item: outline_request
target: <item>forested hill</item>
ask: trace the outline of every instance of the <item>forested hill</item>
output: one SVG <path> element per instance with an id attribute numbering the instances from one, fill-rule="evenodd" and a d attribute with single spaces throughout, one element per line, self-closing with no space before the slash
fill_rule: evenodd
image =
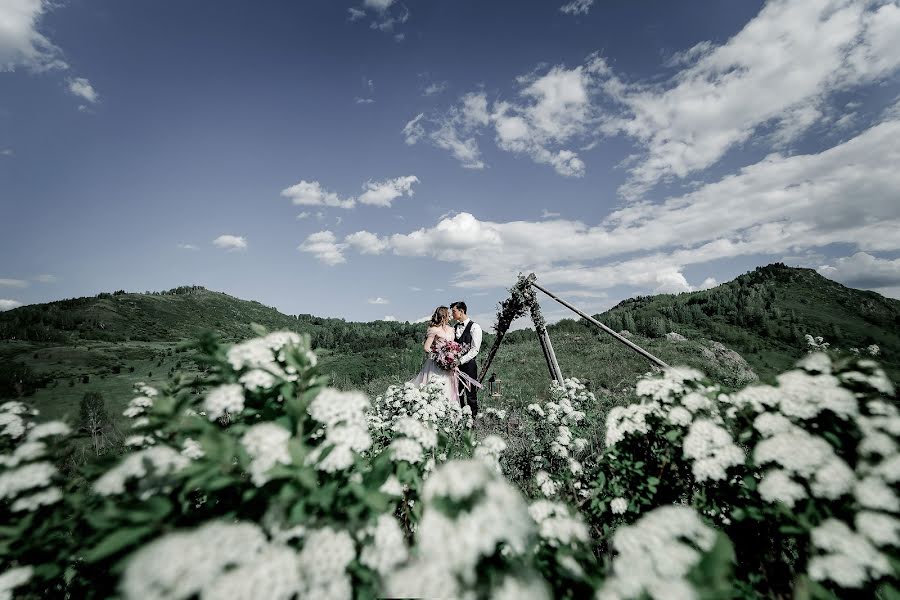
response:
<path id="1" fill-rule="evenodd" d="M 740 353 L 757 369 L 764 364 L 775 370 L 784 370 L 796 360 L 797 350 L 806 346 L 805 335 L 822 336 L 832 347 L 847 351 L 854 347 L 864 352 L 872 343 L 880 347 L 880 359 L 896 379 L 900 371 L 900 301 L 884 297 L 877 293 L 849 288 L 823 277 L 811 269 L 795 268 L 775 263 L 742 275 L 732 281 L 704 291 L 639 297 L 626 300 L 602 314 L 594 316 L 617 331 L 624 330 L 650 337 L 659 337 L 673 331 L 689 338 L 706 338 L 722 342 Z M 555 327 L 571 327 L 576 324 L 560 324 Z"/>
<path id="2" fill-rule="evenodd" d="M 184 286 L 163 292 L 128 293 L 121 291 L 20 307 L 0 314 L 0 340 L 14 340 L 68 344 L 89 340 L 111 342 L 139 341 L 154 342 L 171 342 L 194 338 L 204 330 L 214 331 L 225 340 L 234 341 L 253 337 L 250 323 L 258 323 L 271 330 L 286 329 L 310 333 L 315 346 L 354 351 L 374 346 L 403 347 L 411 340 L 418 340 L 424 330 L 423 326 L 394 322 L 350 323 L 340 319 L 322 318 L 304 314 L 289 316 L 255 301 L 244 300 L 197 286 Z"/>

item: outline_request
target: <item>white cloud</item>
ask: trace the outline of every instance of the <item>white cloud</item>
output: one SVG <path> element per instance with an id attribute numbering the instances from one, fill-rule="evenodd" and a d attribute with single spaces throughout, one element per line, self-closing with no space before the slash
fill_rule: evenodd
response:
<path id="1" fill-rule="evenodd" d="M 350 21 L 355 21 L 363 19 L 365 16 L 365 11 L 354 7 L 348 8 L 349 17 L 348 17 Z"/>
<path id="2" fill-rule="evenodd" d="M 859 252 L 850 256 L 838 258 L 831 263 L 818 267 L 817 271 L 825 277 L 855 288 L 874 289 L 900 286 L 900 259 L 891 260 L 878 258 L 865 252 Z"/>
<path id="3" fill-rule="evenodd" d="M 345 237 L 345 243 L 362 254 L 380 254 L 386 250 L 389 244 L 386 240 L 381 239 L 376 235 L 367 231 L 358 231 Z"/>
<path id="4" fill-rule="evenodd" d="M 296 219 L 298 220 L 302 220 L 308 218 L 313 214 L 308 211 L 303 211 L 297 215 Z"/>
<path id="5" fill-rule="evenodd" d="M 354 207 L 356 202 L 353 198 L 345 199 L 340 198 L 336 193 L 326 191 L 318 181 L 309 181 L 301 180 L 300 182 L 282 190 L 280 196 L 291 199 L 294 205 L 313 206 L 324 206 L 344 208 L 348 209 Z"/>
<path id="6" fill-rule="evenodd" d="M 418 292 L 422 291 L 422 288 L 414 286 L 410 286 L 409 289 L 409 290 L 414 292 Z"/>
<path id="7" fill-rule="evenodd" d="M 900 252 L 900 207 L 895 198 L 900 185 L 900 143 L 900 118 L 879 123 L 841 144 L 815 154 L 786 156 L 774 154 L 733 174 L 657 204 L 638 202 L 612 212 L 595 226 L 564 219 L 501 222 L 483 221 L 466 212 L 447 216 L 431 227 L 376 238 L 396 255 L 434 258 L 459 267 L 453 279 L 457 286 L 487 288 L 511 285 L 515 273 L 534 271 L 547 283 L 598 291 L 622 284 L 657 291 L 684 291 L 715 284 L 710 278 L 696 286 L 683 277 L 684 266 L 743 256 L 779 256 L 802 253 L 840 243 L 853 245 L 863 251 Z"/>
<path id="8" fill-rule="evenodd" d="M 546 209 L 543 209 L 541 216 L 542 219 L 559 217 L 560 213 L 556 212 L 552 212 Z"/>
<path id="9" fill-rule="evenodd" d="M 2 150 L 0 150 L 0 155 L 5 156 L 11 156 L 15 153 L 14 152 L 11 148 L 6 148 Z"/>
<path id="10" fill-rule="evenodd" d="M 53 283 L 57 281 L 57 276 L 50 274 L 42 274 L 35 277 L 36 281 L 43 283 Z"/>
<path id="11" fill-rule="evenodd" d="M 447 89 L 448 85 L 447 81 L 441 81 L 437 82 L 431 82 L 424 88 L 423 92 L 423 96 L 427 97 L 439 95 Z"/>
<path id="12" fill-rule="evenodd" d="M 22 306 L 22 303 L 18 301 L 12 299 L 8 299 L 0 298 L 0 312 L 10 310 L 17 307 Z"/>
<path id="13" fill-rule="evenodd" d="M 607 116 L 602 129 L 607 133 L 621 133 L 636 140 L 647 152 L 630 171 L 629 181 L 619 190 L 626 198 L 636 198 L 660 181 L 673 177 L 681 178 L 715 164 L 730 149 L 773 127 L 771 142 L 777 145 L 787 145 L 825 117 L 827 97 L 835 91 L 846 90 L 887 77 L 900 67 L 900 54 L 895 50 L 900 40 L 900 6 L 882 1 L 858 2 L 802 0 L 768 2 L 756 17 L 722 46 L 705 41 L 671 59 L 669 64 L 688 65 L 665 83 L 648 85 L 624 83 L 612 75 L 603 85 L 605 93 L 623 107 L 627 114 Z"/>
<path id="14" fill-rule="evenodd" d="M 49 0 L 3 0 L 0 4 L 0 71 L 12 71 L 21 66 L 33 71 L 40 72 L 52 69 L 68 69 L 67 65 L 62 58 L 62 51 L 37 30 L 38 24 L 44 14 L 57 5 Z"/>
<path id="15" fill-rule="evenodd" d="M 594 0 L 573 0 L 565 4 L 560 7 L 561 12 L 568 14 L 574 15 L 587 14 L 594 2 Z"/>
<path id="16" fill-rule="evenodd" d="M 338 243 L 333 232 L 327 230 L 314 233 L 308 236 L 306 240 L 298 246 L 298 250 L 312 254 L 321 262 L 327 265 L 332 266 L 346 262 L 343 254 L 346 244 Z"/>
<path id="17" fill-rule="evenodd" d="M 195 245 L 187 243 L 178 243 L 178 245 L 177 245 L 179 249 L 188 250 L 199 250 L 199 248 Z"/>
<path id="18" fill-rule="evenodd" d="M 365 192 L 359 196 L 358 200 L 361 204 L 365 204 L 384 207 L 390 207 L 392 203 L 396 198 L 404 196 L 408 197 L 413 195 L 412 185 L 420 182 L 416 176 L 410 175 L 378 182 L 369 181 L 364 186 Z"/>
<path id="19" fill-rule="evenodd" d="M 370 304 L 379 305 L 383 305 L 391 303 L 386 299 L 381 297 L 377 297 L 375 298 L 371 298 L 366 301 Z"/>
<path id="20" fill-rule="evenodd" d="M 385 315 L 381 320 L 383 321 L 394 322 L 398 321 L 396 317 L 392 315 Z"/>
<path id="21" fill-rule="evenodd" d="M 29 286 L 29 282 L 25 280 L 18 279 L 4 278 L 0 278 L 0 286 L 20 288 L 24 288 Z"/>
<path id="22" fill-rule="evenodd" d="M 429 116 L 420 113 L 403 128 L 406 144 L 414 144 L 425 138 L 438 147 L 447 150 L 467 168 L 484 169 L 477 138 L 492 130 L 495 143 L 503 150 L 528 156 L 537 163 L 550 165 L 560 174 L 566 176 L 582 176 L 586 167 L 578 154 L 565 146 L 589 135 L 597 121 L 596 110 L 591 104 L 591 96 L 599 82 L 598 76 L 609 71 L 602 60 L 593 55 L 586 64 L 570 69 L 557 65 L 541 75 L 534 73 L 516 78 L 519 88 L 517 101 L 498 100 L 490 104 L 485 92 L 466 93 L 457 105 Z"/>
<path id="23" fill-rule="evenodd" d="M 213 243 L 216 247 L 228 250 L 229 251 L 243 250 L 247 248 L 247 242 L 244 237 L 227 234 L 223 234 L 216 238 Z"/>
<path id="24" fill-rule="evenodd" d="M 717 286 L 718 284 L 717 280 L 713 277 L 707 277 L 701 284 L 697 289 L 702 290 L 710 289 Z"/>
<path id="25" fill-rule="evenodd" d="M 394 4 L 395 0 L 364 0 L 363 5 L 367 8 L 374 9 L 379 11 L 383 11 L 387 10 L 390 6 Z"/>
<path id="26" fill-rule="evenodd" d="M 396 26 L 406 23 L 410 17 L 410 11 L 403 5 L 398 3 L 394 0 L 364 0 L 360 7 L 352 7 L 348 9 L 348 19 L 352 22 L 363 20 L 367 14 L 372 14 L 373 19 L 370 23 L 371 29 L 393 34 Z M 401 33 L 395 33 L 394 37 L 395 41 L 401 41 L 406 37 Z"/>
<path id="27" fill-rule="evenodd" d="M 372 98 L 367 98 L 357 97 L 353 100 L 357 104 L 371 104 L 375 102 L 376 101 Z"/>
<path id="28" fill-rule="evenodd" d="M 77 77 L 79 78 L 71 78 L 67 81 L 69 91 L 74 95 L 87 101 L 92 104 L 97 102 L 99 98 L 97 92 L 86 78 Z"/>
<path id="29" fill-rule="evenodd" d="M 363 186 L 364 192 L 357 198 L 341 198 L 338 194 L 328 191 L 317 181 L 308 181 L 302 180 L 298 183 L 281 191 L 281 196 L 291 199 L 294 205 L 311 206 L 323 206 L 350 209 L 355 207 L 358 203 L 383 207 L 390 207 L 395 199 L 404 196 L 413 196 L 412 186 L 420 181 L 414 174 L 376 182 L 368 181 Z M 304 211 L 296 218 L 301 219 L 310 216 L 308 212 Z"/>

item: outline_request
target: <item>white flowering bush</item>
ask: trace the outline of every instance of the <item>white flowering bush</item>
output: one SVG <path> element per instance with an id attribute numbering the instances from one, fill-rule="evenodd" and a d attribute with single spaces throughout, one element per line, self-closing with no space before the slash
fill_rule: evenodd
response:
<path id="1" fill-rule="evenodd" d="M 334 598 L 373 597 L 394 591 L 455 590 L 463 597 L 512 596 L 523 590 L 539 590 L 547 598 L 555 584 L 571 597 L 575 585 L 592 592 L 597 575 L 583 530 L 566 526 L 564 517 L 579 520 L 562 506 L 540 527 L 521 492 L 500 475 L 498 465 L 506 443 L 498 437 L 486 438 L 473 448 L 470 436 L 471 417 L 430 388 L 389 390 L 372 405 L 364 394 L 327 388 L 306 337 L 289 332 L 261 333 L 259 337 L 228 348 L 207 337 L 200 344 L 208 370 L 193 380 L 179 376 L 160 389 L 139 385 L 124 414 L 133 420 L 125 455 L 99 458 L 83 468 L 84 486 L 64 479 L 57 470 L 51 438 L 70 434 L 64 423 L 35 424 L 27 406 L 14 402 L 0 406 L 0 507 L 5 521 L 0 530 L 0 584 L 3 590 L 40 597 L 121 598 Z M 550 582 L 542 573 L 564 572 L 557 557 L 582 574 Z M 552 538 L 554 553 L 543 551 Z"/>
<path id="2" fill-rule="evenodd" d="M 607 418 L 606 447 L 594 485 L 589 518 L 603 534 L 601 546 L 615 541 L 622 524 L 632 522 L 648 510 L 671 504 L 689 505 L 728 535 L 736 551 L 739 586 L 749 597 L 790 595 L 793 589 L 808 589 L 814 597 L 869 597 L 895 589 L 900 543 L 900 500 L 897 496 L 897 483 L 900 478 L 900 418 L 893 384 L 873 360 L 855 358 L 835 360 L 821 352 L 806 356 L 795 369 L 777 376 L 775 385 L 755 385 L 727 395 L 692 368 L 670 368 L 658 376 L 643 378 L 635 388 L 642 402 L 612 409 Z"/>

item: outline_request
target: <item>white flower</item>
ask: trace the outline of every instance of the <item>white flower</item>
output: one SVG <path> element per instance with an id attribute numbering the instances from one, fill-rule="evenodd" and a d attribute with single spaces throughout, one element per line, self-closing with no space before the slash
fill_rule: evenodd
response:
<path id="1" fill-rule="evenodd" d="M 32 577 L 34 569 L 30 566 L 23 566 L 10 569 L 0 574 L 0 599 L 5 600 L 11 600 L 13 597 L 12 590 L 17 587 L 21 586 L 28 582 Z"/>
<path id="2" fill-rule="evenodd" d="M 768 502 L 773 503 L 777 501 L 784 503 L 787 507 L 793 507 L 796 501 L 808 497 L 803 486 L 793 481 L 788 472 L 781 470 L 769 470 L 760 482 L 757 489 L 762 499 Z"/>
<path id="3" fill-rule="evenodd" d="M 149 446 L 155 444 L 155 440 L 152 436 L 142 435 L 134 435 L 126 438 L 123 442 L 125 446 L 134 447 L 142 447 Z"/>
<path id="4" fill-rule="evenodd" d="M 505 576 L 500 587 L 492 591 L 490 595 L 492 600 L 549 600 L 553 597 L 546 582 L 538 578 L 522 579 L 511 576 Z M 563 555 L 560 559 L 561 564 L 565 558 L 573 561 L 576 569 L 580 569 L 577 563 L 568 555 Z"/>
<path id="5" fill-rule="evenodd" d="M 764 412 L 755 418 L 753 425 L 759 433 L 765 437 L 773 436 L 773 435 L 789 431 L 794 427 L 791 421 L 779 413 Z"/>
<path id="6" fill-rule="evenodd" d="M 383 514 L 378 517 L 373 536 L 373 543 L 363 548 L 360 557 L 360 562 L 384 576 L 386 575 L 398 565 L 406 561 L 408 554 L 403 532 L 396 519 L 391 514 Z"/>
<path id="7" fill-rule="evenodd" d="M 536 482 L 544 496 L 551 497 L 557 493 L 558 488 L 558 484 L 551 478 L 550 474 L 542 470 L 535 475 Z"/>
<path id="8" fill-rule="evenodd" d="M 31 431 L 28 432 L 28 440 L 34 442 L 49 437 L 63 435 L 69 435 L 73 429 L 61 421 L 48 421 L 45 423 L 40 423 L 31 428 Z"/>
<path id="9" fill-rule="evenodd" d="M 855 533 L 845 524 L 835 519 L 829 519 L 811 531 L 811 541 L 816 548 L 826 552 L 810 559 L 808 568 L 810 578 L 816 581 L 830 580 L 845 588 L 859 588 L 868 580 L 874 580 L 890 573 L 891 569 L 886 557 L 880 553 L 862 536 Z"/>
<path id="10" fill-rule="evenodd" d="M 823 352 L 815 352 L 809 354 L 799 361 L 797 363 L 798 366 L 808 371 L 826 374 L 831 373 L 832 367 L 832 363 L 828 355 Z"/>
<path id="11" fill-rule="evenodd" d="M 157 600 L 193 597 L 217 581 L 228 567 L 236 567 L 255 560 L 266 546 L 265 536 L 256 524 L 211 522 L 194 530 L 169 533 L 138 549 L 126 564 L 120 587 L 123 596 L 130 600 Z"/>
<path id="12" fill-rule="evenodd" d="M 681 400 L 682 405 L 687 408 L 690 412 L 695 413 L 702 410 L 707 410 L 711 409 L 713 405 L 711 400 L 705 395 L 695 392 L 691 392 L 683 397 Z"/>
<path id="13" fill-rule="evenodd" d="M 856 498 L 860 505 L 869 509 L 875 509 L 886 510 L 892 512 L 900 512 L 900 503 L 894 490 L 887 486 L 881 478 L 877 477 L 868 477 L 857 483 L 854 492 Z"/>
<path id="14" fill-rule="evenodd" d="M 431 427 L 411 417 L 401 417 L 395 421 L 392 426 L 392 430 L 397 433 L 412 439 L 419 443 L 425 449 L 433 449 L 437 444 L 437 432 Z"/>
<path id="15" fill-rule="evenodd" d="M 328 580 L 345 576 L 345 569 L 356 556 L 354 541 L 348 532 L 326 527 L 309 532 L 305 539 L 303 548 L 300 554 L 300 562 L 302 570 L 307 579 L 312 580 L 317 587 L 327 587 Z"/>
<path id="16" fill-rule="evenodd" d="M 274 386 L 277 380 L 271 373 L 262 369 L 253 369 L 242 375 L 239 380 L 245 387 L 248 391 L 256 391 L 260 389 L 268 390 Z"/>
<path id="17" fill-rule="evenodd" d="M 757 463 L 775 462 L 788 470 L 808 478 L 823 464 L 834 455 L 830 445 L 823 439 L 812 435 L 796 427 L 789 431 L 777 434 L 760 442 L 754 450 L 754 458 Z"/>
<path id="18" fill-rule="evenodd" d="M 746 387 L 731 396 L 731 400 L 735 406 L 742 407 L 750 407 L 756 412 L 761 412 L 767 408 L 777 407 L 781 401 L 782 395 L 778 388 L 767 385 L 756 385 Z"/>
<path id="19" fill-rule="evenodd" d="M 673 505 L 658 508 L 648 513 L 633 525 L 620 527 L 613 536 L 612 546 L 618 553 L 613 562 L 613 576 L 608 578 L 598 594 L 597 598 L 637 598 L 646 594 L 657 600 L 664 598 L 695 598 L 695 592 L 685 578 L 690 571 L 712 547 L 715 541 L 715 531 L 703 523 L 699 516 L 691 508 Z"/>
<path id="20" fill-rule="evenodd" d="M 43 456 L 46 451 L 46 446 L 43 442 L 29 441 L 24 442 L 17 447 L 12 455 L 0 455 L 0 465 L 4 465 L 8 467 L 14 467 L 24 462 L 32 461 Z"/>
<path id="21" fill-rule="evenodd" d="M 250 556 L 245 563 L 223 573 L 204 587 L 200 596 L 201 600 L 253 600 L 257 598 L 276 600 L 289 600 L 303 594 L 305 587 L 297 562 L 297 554 L 291 547 L 276 545 L 268 545 L 257 554 Z"/>
<path id="22" fill-rule="evenodd" d="M 538 526 L 540 537 L 547 541 L 552 547 L 575 545 L 581 543 L 586 543 L 589 539 L 588 529 L 584 522 L 577 516 L 573 516 L 564 504 L 545 500 L 539 500 L 529 505 L 529 513 Z"/>
<path id="23" fill-rule="evenodd" d="M 224 384 L 215 388 L 208 393 L 204 401 L 204 409 L 210 421 L 215 421 L 226 415 L 235 415 L 243 411 L 245 399 L 242 386 L 238 384 Z"/>
<path id="24" fill-rule="evenodd" d="M 499 472 L 501 472 L 500 461 L 501 456 L 507 447 L 506 441 L 495 435 L 491 435 L 484 438 L 475 449 L 473 453 L 474 458 L 481 460 Z"/>
<path id="25" fill-rule="evenodd" d="M 460 501 L 468 498 L 476 492 L 484 487 L 494 473 L 484 465 L 479 462 L 471 461 L 454 460 L 443 464 L 437 472 L 426 480 L 423 492 L 426 501 L 430 501 L 437 497 L 448 497 L 455 501 Z M 473 464 L 477 464 L 477 468 L 468 468 Z"/>
<path id="26" fill-rule="evenodd" d="M 882 513 L 864 510 L 857 513 L 855 519 L 855 526 L 857 531 L 868 538 L 875 546 L 900 546 L 900 520 L 892 516 Z"/>
<path id="27" fill-rule="evenodd" d="M 535 414 L 540 417 L 544 417 L 545 413 L 542 407 L 539 404 L 534 403 L 527 405 L 527 410 Z"/>
<path id="28" fill-rule="evenodd" d="M 856 479 L 855 474 L 843 460 L 835 456 L 828 461 L 816 471 L 811 487 L 812 494 L 817 497 L 829 499 L 836 499 L 852 490 Z"/>
<path id="29" fill-rule="evenodd" d="M 191 438 L 186 438 L 183 443 L 182 447 L 181 454 L 193 460 L 196 460 L 206 455 L 199 442 Z"/>
<path id="30" fill-rule="evenodd" d="M 576 453 L 581 453 L 586 447 L 589 441 L 584 438 L 575 438 L 572 443 L 572 447 Z"/>
<path id="31" fill-rule="evenodd" d="M 680 406 L 674 406 L 669 411 L 668 416 L 668 420 L 673 424 L 681 426 L 687 426 L 692 422 L 693 416 L 690 411 Z"/>
<path id="32" fill-rule="evenodd" d="M 21 417 L 16 414 L 9 412 L 0 412 L 0 434 L 8 436 L 15 439 L 20 437 L 26 432 L 25 423 Z"/>
<path id="33" fill-rule="evenodd" d="M 0 499 L 14 498 L 23 492 L 48 485 L 57 471 L 56 467 L 47 461 L 27 464 L 0 474 Z"/>
<path id="34" fill-rule="evenodd" d="M 744 453 L 742 449 L 735 445 L 729 433 L 721 427 L 707 420 L 698 420 L 693 422 L 689 431 L 684 440 L 683 449 L 685 458 L 694 459 L 692 470 L 695 478 L 700 482 L 710 479 L 717 480 L 722 480 L 726 478 L 726 469 L 744 463 Z"/>
<path id="35" fill-rule="evenodd" d="M 385 494 L 398 497 L 403 495 L 404 489 L 398 478 L 392 474 L 386 480 L 379 489 L 379 491 Z"/>
<path id="36" fill-rule="evenodd" d="M 0 412 L 15 414 L 24 414 L 29 412 L 28 407 L 23 403 L 19 401 L 8 401 L 0 405 Z"/>
<path id="37" fill-rule="evenodd" d="M 810 419 L 815 417 L 823 410 L 828 410 L 843 418 L 854 416 L 858 413 L 857 401 L 853 393 L 839 385 L 839 380 L 834 376 L 827 374 L 812 375 L 798 370 L 792 370 L 776 376 L 781 394 L 780 405 L 781 412 L 786 415 L 803 419 Z"/>
<path id="38" fill-rule="evenodd" d="M 423 450 L 422 446 L 415 440 L 407 438 L 398 438 L 391 442 L 389 449 L 392 458 L 395 462 L 406 461 L 413 464 L 420 462 L 424 459 Z"/>
<path id="39" fill-rule="evenodd" d="M 251 426 L 241 438 L 241 443 L 253 460 L 249 466 L 252 482 L 259 488 L 270 480 L 268 473 L 277 464 L 291 464 L 291 459 L 288 448 L 288 442 L 292 436 L 289 431 L 276 423 L 266 422 Z"/>
<path id="40" fill-rule="evenodd" d="M 880 353 L 880 348 L 877 344 L 872 344 L 866 347 L 866 351 L 869 355 L 874 356 L 878 356 Z"/>
<path id="41" fill-rule="evenodd" d="M 351 424 L 366 424 L 365 412 L 370 404 L 368 397 L 363 393 L 354 391 L 346 392 L 331 388 L 325 388 L 313 399 L 308 408 L 308 412 L 313 418 L 329 427 L 342 423 Z"/>
<path id="42" fill-rule="evenodd" d="M 611 501 L 610 506 L 611 512 L 614 514 L 623 514 L 627 511 L 628 503 L 626 499 L 621 497 L 616 497 Z"/>
<path id="43" fill-rule="evenodd" d="M 121 462 L 98 479 L 93 486 L 94 490 L 102 495 L 124 494 L 126 482 L 131 479 L 139 479 L 148 476 L 147 463 L 152 467 L 152 474 L 156 476 L 165 476 L 179 471 L 188 466 L 190 459 L 179 454 L 176 450 L 164 445 L 157 445 L 126 455 Z M 141 497 L 148 497 L 152 495 L 152 491 L 145 491 Z"/>
<path id="44" fill-rule="evenodd" d="M 606 446 L 610 447 L 623 440 L 625 436 L 631 433 L 646 434 L 649 430 L 646 420 L 647 416 L 659 414 L 660 408 L 658 404 L 651 402 L 643 404 L 633 404 L 626 407 L 617 406 L 612 408 L 607 416 L 606 427 Z"/>
<path id="45" fill-rule="evenodd" d="M 12 505 L 11 510 L 14 512 L 23 511 L 33 511 L 41 506 L 53 504 L 62 500 L 62 493 L 60 489 L 55 487 L 51 487 L 30 495 L 18 498 Z"/>

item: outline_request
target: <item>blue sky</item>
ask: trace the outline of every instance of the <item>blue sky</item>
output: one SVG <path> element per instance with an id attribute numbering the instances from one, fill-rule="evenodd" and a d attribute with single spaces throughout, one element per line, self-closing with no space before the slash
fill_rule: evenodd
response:
<path id="1" fill-rule="evenodd" d="M 774 260 L 812 268 L 840 282 L 900 298 L 900 53 L 900 5 L 896 2 L 656 2 L 396 0 L 218 1 L 4 0 L 0 16 L 0 309 L 118 289 L 141 292 L 195 283 L 294 313 L 362 319 L 419 320 L 440 304 L 463 298 L 486 324 L 518 271 L 536 271 L 540 281 L 589 311 L 600 311 L 632 295 L 702 289 Z M 551 320 L 567 315 L 547 304 Z"/>

